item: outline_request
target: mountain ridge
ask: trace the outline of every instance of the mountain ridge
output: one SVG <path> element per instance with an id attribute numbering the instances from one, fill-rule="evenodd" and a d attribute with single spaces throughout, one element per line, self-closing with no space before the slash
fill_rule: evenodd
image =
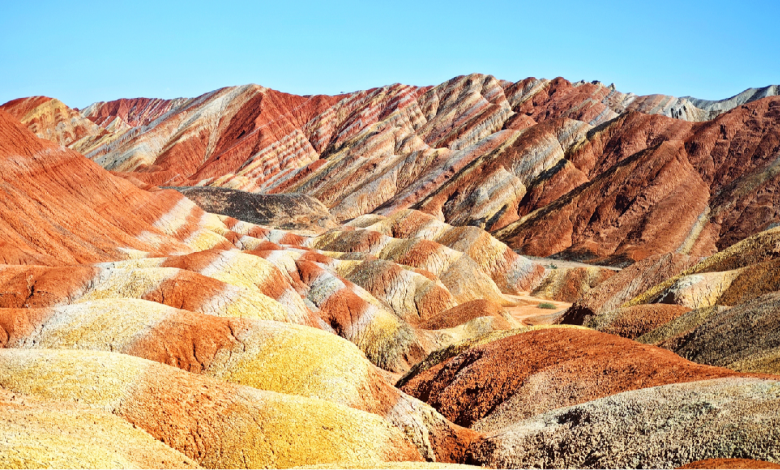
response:
<path id="1" fill-rule="evenodd" d="M 475 225 L 496 234 L 520 252 L 535 256 L 557 256 L 609 264 L 631 263 L 672 248 L 704 256 L 780 221 L 780 213 L 772 206 L 778 181 L 770 155 L 779 154 L 775 103 L 774 88 L 751 89 L 720 102 L 697 100 L 706 110 L 693 105 L 694 99 L 624 93 L 602 83 L 528 78 L 512 83 L 489 75 L 475 74 L 456 77 L 431 88 L 396 84 L 340 95 L 292 95 L 256 85 L 221 88 L 194 98 L 160 99 L 142 98 L 97 102 L 78 112 L 58 103 L 56 112 L 47 111 L 45 98 L 21 99 L 2 105 L 38 135 L 75 149 L 107 169 L 158 186 L 210 186 L 262 193 L 302 193 L 320 200 L 340 222 L 371 213 L 390 215 L 402 209 L 419 209 L 453 225 Z M 694 192 L 699 200 L 678 220 L 672 244 L 652 244 L 649 216 L 672 200 L 651 196 L 652 185 L 646 180 L 633 189 L 623 188 L 624 180 L 610 182 L 615 199 L 609 202 L 594 194 L 592 213 L 579 212 L 570 229 L 562 226 L 553 240 L 529 244 L 537 235 L 510 230 L 539 209 L 547 208 L 637 153 L 662 142 L 682 141 L 681 165 L 704 185 Z M 599 223 L 597 213 L 636 214 L 621 231 Z M 656 156 L 642 164 L 651 172 Z M 597 249 L 597 245 L 618 247 L 616 251 Z M 760 111 L 763 117 L 756 123 L 752 116 Z"/>

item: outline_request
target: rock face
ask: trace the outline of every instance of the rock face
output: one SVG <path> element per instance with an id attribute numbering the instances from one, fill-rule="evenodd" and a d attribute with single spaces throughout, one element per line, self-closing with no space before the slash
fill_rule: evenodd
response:
<path id="1" fill-rule="evenodd" d="M 406 381 L 401 390 L 428 403 L 453 422 L 482 431 L 494 431 L 549 410 L 582 403 L 629 390 L 736 375 L 733 371 L 691 363 L 663 349 L 644 346 L 631 341 L 602 333 L 563 328 L 548 328 L 520 333 L 471 348 L 445 360 Z"/>
<path id="2" fill-rule="evenodd" d="M 597 267 L 572 267 L 568 268 L 559 268 L 549 270 L 542 283 L 532 291 L 532 295 L 536 297 L 569 303 L 577 301 L 593 289 L 616 274 L 616 271 L 609 269 Z"/>
<path id="3" fill-rule="evenodd" d="M 0 389 L 0 465 L 4 468 L 66 468 L 200 468 L 197 462 L 175 450 L 119 417 L 105 411 L 67 401 L 46 400 Z"/>
<path id="4" fill-rule="evenodd" d="M 584 325 L 599 331 L 631 339 L 635 339 L 660 327 L 667 324 L 689 312 L 690 308 L 678 305 L 654 304 L 648 304 L 617 309 L 592 318 Z"/>
<path id="5" fill-rule="evenodd" d="M 327 208 L 314 198 L 305 195 L 269 194 L 256 194 L 243 191 L 224 188 L 206 187 L 188 187 L 184 188 L 175 188 L 207 212 L 224 215 L 255 224 L 278 227 L 284 229 L 293 229 L 319 232 L 338 227 L 337 223 L 330 214 Z"/>
<path id="6" fill-rule="evenodd" d="M 719 459 L 746 455 L 753 459 L 775 461 L 778 454 L 777 408 L 780 397 L 780 384 L 774 380 L 738 378 L 723 378 L 636 390 L 543 414 L 494 433 L 471 448 L 473 462 L 500 468 L 527 468 L 534 467 L 557 468 L 637 468 L 647 466 L 657 468 L 672 468 L 703 459 Z M 667 424 L 658 427 L 659 421 Z"/>
<path id="7" fill-rule="evenodd" d="M 773 292 L 728 309 L 715 312 L 677 343 L 673 350 L 682 356 L 700 363 L 719 365 L 736 370 L 780 374 L 780 338 L 778 334 L 780 320 L 777 313 L 780 309 L 780 292 Z"/>
<path id="8" fill-rule="evenodd" d="M 709 119 L 713 118 L 723 112 L 728 111 L 741 105 L 760 99 L 767 97 L 776 96 L 780 94 L 780 86 L 775 85 L 759 88 L 750 88 L 730 98 L 716 101 L 706 100 L 689 97 L 684 97 L 698 108 L 709 112 Z"/>
<path id="9" fill-rule="evenodd" d="M 475 319 L 483 317 L 488 317 L 495 318 L 497 322 L 502 322 L 506 325 L 505 329 L 509 329 L 509 324 L 506 319 L 502 316 L 501 308 L 492 302 L 485 300 L 474 300 L 446 310 L 420 324 L 421 328 L 436 330 L 456 327 Z"/>
<path id="10" fill-rule="evenodd" d="M 778 193 L 780 144 L 780 103 L 776 86 L 750 90 L 719 102 L 656 95 L 642 96 L 622 93 L 603 84 L 529 78 L 513 84 L 486 74 L 460 76 L 433 87 L 394 85 L 337 96 L 296 96 L 254 85 L 224 88 L 190 99 L 165 100 L 141 98 L 96 103 L 79 112 L 49 98 L 33 97 L 2 105 L 38 135 L 72 147 L 108 169 L 153 185 L 212 186 L 256 192 L 305 194 L 323 202 L 336 220 L 343 221 L 371 213 L 389 216 L 405 209 L 416 208 L 452 225 L 482 227 L 522 253 L 625 265 L 665 251 L 707 256 L 780 221 Z"/>
<path id="11" fill-rule="evenodd" d="M 134 357 L 106 352 L 4 349 L 0 351 L 0 382 L 4 388 L 19 393 L 33 394 L 54 400 L 77 401 L 103 409 L 121 417 L 206 467 L 254 468 L 259 467 L 288 467 L 315 462 L 335 462 L 355 460 L 420 460 L 419 452 L 403 437 L 401 432 L 376 416 L 328 402 L 233 385 Z M 297 439 L 306 435 L 304 445 Z"/>
<path id="12" fill-rule="evenodd" d="M 656 285 L 676 275 L 696 263 L 694 259 L 686 255 L 670 254 L 654 255 L 621 271 L 587 293 L 579 299 L 566 312 L 560 322 L 564 324 L 582 324 L 603 313 L 620 308 L 624 304 Z"/>
<path id="13" fill-rule="evenodd" d="M 191 99 L 123 99 L 76 110 L 46 96 L 14 100 L 0 108 L 0 466 L 282 468 L 299 466 L 329 468 L 447 468 L 447 462 L 516 467 L 672 467 L 706 459 L 780 460 L 777 412 L 778 339 L 780 248 L 779 206 L 780 104 L 774 89 L 750 91 L 719 104 L 657 95 L 638 97 L 598 83 L 528 79 L 513 83 L 474 73 L 431 87 L 395 85 L 336 96 L 294 96 L 254 85 L 225 88 Z M 563 261 L 561 257 L 622 266 L 623 270 Z M 555 255 L 545 266 L 519 253 Z M 561 310 L 541 311 L 543 298 Z"/>

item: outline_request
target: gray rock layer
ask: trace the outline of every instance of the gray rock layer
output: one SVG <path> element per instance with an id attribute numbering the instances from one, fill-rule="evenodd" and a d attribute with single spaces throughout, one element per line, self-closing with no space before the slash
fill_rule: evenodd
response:
<path id="1" fill-rule="evenodd" d="M 748 378 L 728 378 L 663 386 L 622 393 L 576 406 L 555 410 L 521 422 L 494 433 L 471 446 L 469 462 L 498 468 L 675 468 L 690 462 L 712 458 L 746 458 L 776 462 L 780 461 L 780 381 Z"/>

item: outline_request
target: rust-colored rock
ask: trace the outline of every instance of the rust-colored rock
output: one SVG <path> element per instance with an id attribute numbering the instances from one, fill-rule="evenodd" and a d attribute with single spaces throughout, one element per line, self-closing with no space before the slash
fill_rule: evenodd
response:
<path id="1" fill-rule="evenodd" d="M 585 326 L 607 333 L 631 339 L 635 339 L 655 329 L 672 321 L 690 311 L 691 309 L 685 306 L 661 304 L 648 304 L 617 309 L 592 318 L 586 322 Z"/>
<path id="2" fill-rule="evenodd" d="M 493 317 L 497 323 L 505 329 L 509 329 L 510 325 L 505 318 L 501 315 L 502 309 L 495 304 L 487 300 L 474 300 L 457 306 L 439 313 L 439 314 L 416 325 L 420 328 L 434 330 L 456 327 L 476 318 L 483 317 Z"/>
<path id="3" fill-rule="evenodd" d="M 686 255 L 669 253 L 660 255 L 655 255 L 622 270 L 586 294 L 567 310 L 560 322 L 564 324 L 583 324 L 591 318 L 605 312 L 617 309 L 637 296 L 656 285 L 669 279 L 695 264 L 696 260 Z"/>
<path id="4" fill-rule="evenodd" d="M 496 430 L 540 413 L 635 389 L 738 375 L 731 370 L 692 363 L 666 350 L 639 344 L 630 340 L 594 331 L 559 328 L 549 328 L 514 335 L 472 348 L 418 374 L 402 386 L 403 391 L 428 403 L 454 423 L 480 430 Z"/>
<path id="5" fill-rule="evenodd" d="M 614 276 L 617 272 L 610 268 L 592 267 L 569 267 L 549 269 L 541 284 L 534 289 L 531 294 L 536 297 L 558 301 L 571 303 L 578 300 L 605 281 Z"/>

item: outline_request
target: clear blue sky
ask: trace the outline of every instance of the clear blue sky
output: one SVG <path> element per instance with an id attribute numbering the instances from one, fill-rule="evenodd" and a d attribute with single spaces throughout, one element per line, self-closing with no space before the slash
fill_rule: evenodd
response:
<path id="1" fill-rule="evenodd" d="M 780 0 L 688 1 L 494 1 L 480 0 L 464 1 L 306 2 L 192 1 L 176 3 L 163 1 L 36 1 L 0 0 L 0 103 L 19 97 L 41 94 L 56 97 L 73 107 L 83 107 L 94 101 L 130 97 L 192 97 L 223 86 L 254 83 L 297 94 L 338 93 L 398 82 L 419 85 L 437 84 L 457 75 L 479 72 L 514 81 L 530 76 L 614 82 L 619 90 L 641 94 L 657 93 L 713 99 L 728 97 L 748 87 L 780 83 Z"/>

